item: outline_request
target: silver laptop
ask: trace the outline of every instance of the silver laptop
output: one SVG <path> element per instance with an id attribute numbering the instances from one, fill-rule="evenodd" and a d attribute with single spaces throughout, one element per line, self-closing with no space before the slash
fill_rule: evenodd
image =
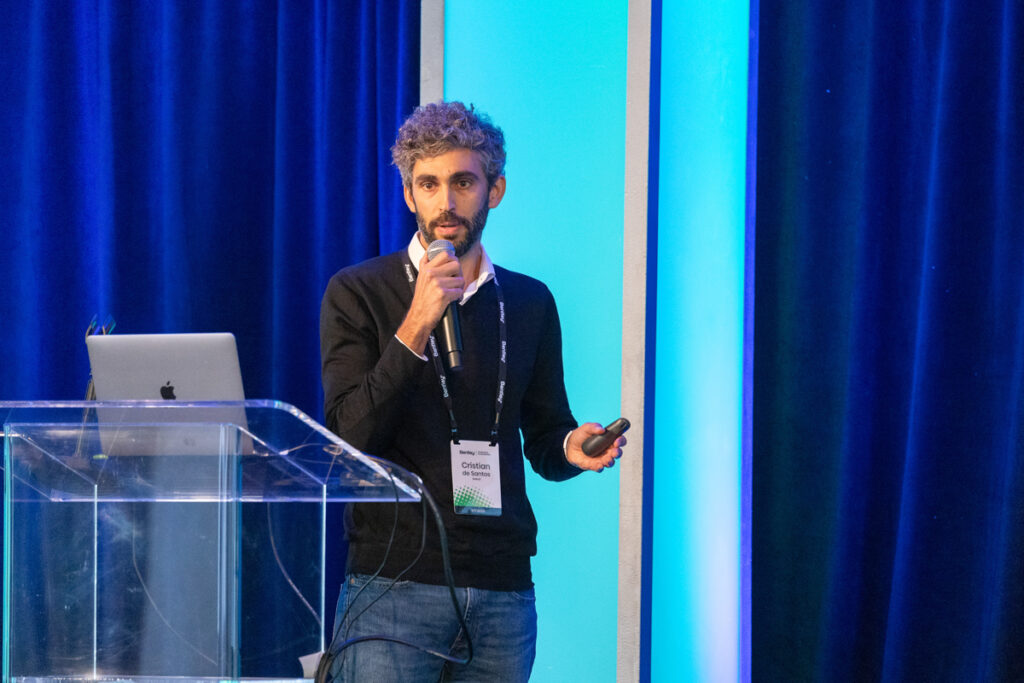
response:
<path id="1" fill-rule="evenodd" d="M 231 333 L 95 335 L 86 338 L 96 397 L 99 401 L 143 400 L 169 404 L 197 401 L 241 401 L 245 399 L 235 339 Z M 107 455 L 186 454 L 217 454 L 219 447 L 219 430 L 187 427 L 194 417 L 176 409 L 151 406 L 140 408 L 102 408 L 97 413 L 103 450 Z M 221 408 L 208 408 L 203 413 L 205 422 L 234 424 L 246 431 L 245 411 L 240 405 Z M 149 431 L 138 426 L 125 430 L 120 425 L 141 423 L 158 424 Z M 251 440 L 243 436 L 243 450 L 251 451 Z"/>
<path id="2" fill-rule="evenodd" d="M 127 400 L 230 401 L 245 399 L 234 335 L 228 333 L 200 333 L 196 334 L 157 334 L 93 335 L 86 338 L 88 352 L 97 399 L 102 401 Z"/>

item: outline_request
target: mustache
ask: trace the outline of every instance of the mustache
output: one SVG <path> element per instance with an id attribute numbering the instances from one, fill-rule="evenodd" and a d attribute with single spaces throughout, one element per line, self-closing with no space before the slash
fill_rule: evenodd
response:
<path id="1" fill-rule="evenodd" d="M 441 223 L 447 223 L 456 222 L 469 229 L 472 227 L 470 220 L 459 215 L 451 211 L 445 211 L 436 218 L 429 222 L 428 227 L 431 229 L 437 228 Z"/>

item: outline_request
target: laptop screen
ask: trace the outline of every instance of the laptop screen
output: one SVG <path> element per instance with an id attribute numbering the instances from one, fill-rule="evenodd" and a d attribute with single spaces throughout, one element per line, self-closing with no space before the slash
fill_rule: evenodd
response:
<path id="1" fill-rule="evenodd" d="M 100 401 L 133 400 L 239 401 L 245 398 L 234 335 L 228 333 L 182 333 L 184 334 L 93 335 L 86 338 L 96 397 Z"/>

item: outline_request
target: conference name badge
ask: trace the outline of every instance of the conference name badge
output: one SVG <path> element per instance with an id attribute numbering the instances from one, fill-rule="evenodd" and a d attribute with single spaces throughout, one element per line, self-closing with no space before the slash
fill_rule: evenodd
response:
<path id="1" fill-rule="evenodd" d="M 501 494 L 499 456 L 499 449 L 497 445 L 492 446 L 488 441 L 461 440 L 460 443 L 451 443 L 451 461 L 454 507 L 457 514 L 501 516 Z"/>

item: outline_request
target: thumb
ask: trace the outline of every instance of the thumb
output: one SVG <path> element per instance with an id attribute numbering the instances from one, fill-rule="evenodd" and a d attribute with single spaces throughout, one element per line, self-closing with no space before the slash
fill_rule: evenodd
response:
<path id="1" fill-rule="evenodd" d="M 590 422 L 581 424 L 577 429 L 573 431 L 570 443 L 577 448 L 581 448 L 583 443 L 588 437 L 602 433 L 606 430 L 600 423 Z"/>

